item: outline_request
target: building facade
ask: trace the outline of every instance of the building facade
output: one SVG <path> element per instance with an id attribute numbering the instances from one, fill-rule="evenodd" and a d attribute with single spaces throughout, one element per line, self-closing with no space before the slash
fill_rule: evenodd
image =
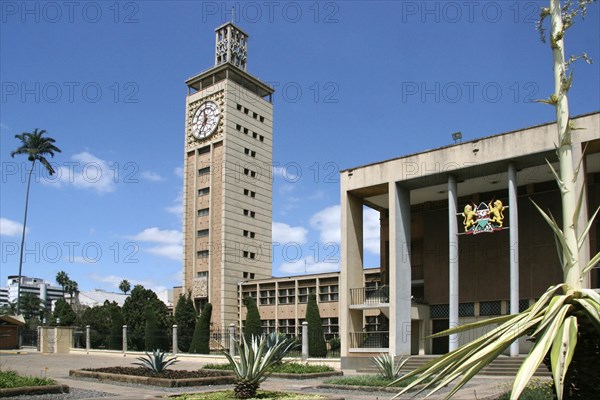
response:
<path id="1" fill-rule="evenodd" d="M 562 281 L 562 273 L 552 232 L 533 205 L 533 201 L 560 221 L 561 215 L 560 193 L 546 160 L 557 166 L 555 147 L 557 125 L 550 123 L 341 171 L 342 249 L 342 269 L 340 279 L 340 324 L 342 368 L 352 368 L 363 363 L 366 357 L 382 352 L 398 355 L 431 353 L 442 354 L 486 332 L 481 330 L 468 334 L 425 341 L 425 335 L 465 323 L 526 309 L 551 285 Z M 579 228 L 583 229 L 588 217 L 600 203 L 600 112 L 573 118 L 578 129 L 573 134 L 575 160 L 582 159 L 583 188 L 584 192 Z M 363 283 L 363 210 L 366 206 L 378 210 L 381 222 L 381 283 L 389 288 L 389 298 L 376 304 L 367 301 L 369 290 Z M 373 334 L 366 334 L 366 311 L 378 309 L 389 318 L 384 328 Z M 584 260 L 599 251 L 600 226 L 597 220 L 581 250 Z M 585 286 L 599 288 L 599 273 L 597 268 L 586 277 Z M 511 355 L 527 351 L 529 344 L 522 342 L 511 348 Z"/>
<path id="2" fill-rule="evenodd" d="M 62 288 L 54 285 L 40 278 L 21 276 L 21 295 L 28 293 L 33 294 L 41 300 L 43 305 L 48 309 L 51 309 L 52 301 L 64 298 L 64 293 Z M 6 290 L 7 296 L 7 304 L 17 301 L 18 289 L 19 275 L 13 275 L 8 277 Z"/>
<path id="3" fill-rule="evenodd" d="M 188 94 L 186 100 L 184 166 L 184 267 L 183 290 L 191 293 L 198 310 L 209 301 L 212 305 L 212 328 L 223 328 L 238 320 L 238 285 L 245 280 L 271 278 L 272 174 L 273 109 L 272 104 L 273 89 L 247 72 L 248 35 L 231 22 L 216 28 L 215 66 L 187 80 Z"/>

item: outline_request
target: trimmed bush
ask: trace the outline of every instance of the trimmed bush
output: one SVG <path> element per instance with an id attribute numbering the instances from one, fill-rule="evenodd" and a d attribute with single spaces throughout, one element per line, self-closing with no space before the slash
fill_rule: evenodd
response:
<path id="1" fill-rule="evenodd" d="M 187 295 L 180 296 L 175 309 L 174 317 L 175 323 L 178 328 L 178 343 L 179 349 L 183 352 L 188 352 L 192 341 L 197 315 L 190 293 L 188 291 Z"/>
<path id="2" fill-rule="evenodd" d="M 211 303 L 206 303 L 199 318 L 196 319 L 196 323 L 192 340 L 189 350 L 190 353 L 201 354 L 210 354 L 210 323 L 212 312 L 212 307 Z"/>
<path id="3" fill-rule="evenodd" d="M 318 306 L 316 302 L 316 297 L 313 292 L 309 295 L 305 318 L 308 325 L 308 335 L 309 349 L 308 353 L 309 357 L 325 357 L 327 352 L 325 339 L 324 338 L 322 323 Z"/>
<path id="4" fill-rule="evenodd" d="M 257 336 L 255 337 L 260 338 L 262 331 L 261 325 L 260 316 L 255 300 L 251 297 L 246 297 L 244 300 L 244 305 L 246 306 L 247 310 L 244 328 L 244 336 L 248 342 L 251 342 L 252 336 Z"/>

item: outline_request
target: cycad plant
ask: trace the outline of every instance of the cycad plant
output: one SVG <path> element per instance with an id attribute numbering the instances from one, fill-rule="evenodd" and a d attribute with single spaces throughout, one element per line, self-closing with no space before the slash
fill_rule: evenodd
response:
<path id="1" fill-rule="evenodd" d="M 229 362 L 233 367 L 236 378 L 235 388 L 234 389 L 235 397 L 241 399 L 246 399 L 254 397 L 260 385 L 271 373 L 272 366 L 280 362 L 285 355 L 295 344 L 292 340 L 276 333 L 273 333 L 261 339 L 254 335 L 249 342 L 243 335 L 240 341 L 236 341 L 236 346 L 239 357 L 234 357 L 227 352 L 224 353 Z"/>
<path id="2" fill-rule="evenodd" d="M 401 357 L 397 360 L 394 359 L 394 356 L 388 353 L 382 353 L 379 355 L 372 358 L 373 362 L 378 369 L 380 375 L 383 379 L 388 380 L 392 380 L 400 378 L 400 371 L 409 358 L 403 358 Z"/>
<path id="3" fill-rule="evenodd" d="M 146 353 L 146 357 L 140 357 L 136 358 L 141 362 L 135 362 L 132 364 L 141 366 L 149 369 L 154 372 L 160 373 L 166 370 L 170 366 L 179 361 L 174 357 L 167 359 L 167 353 L 158 349 L 154 349 L 152 354 Z"/>
<path id="4" fill-rule="evenodd" d="M 560 0 L 550 0 L 550 7 L 541 9 L 540 31 L 543 37 L 542 23 L 547 16 L 551 18 L 550 43 L 554 59 L 555 93 L 543 102 L 555 106 L 558 132 L 557 150 L 560 168 L 558 173 L 549 163 L 559 187 L 562 203 L 562 229 L 553 217 L 535 205 L 554 233 L 565 282 L 550 287 L 532 307 L 522 313 L 494 318 L 454 328 L 431 337 L 439 337 L 494 324 L 499 325 L 489 333 L 443 356 L 424 365 L 399 379 L 418 376 L 416 380 L 401 391 L 399 395 L 430 379 L 420 391 L 431 389 L 430 395 L 459 377 L 458 382 L 445 398 L 450 397 L 483 368 L 506 350 L 517 339 L 526 335 L 535 342 L 515 377 L 510 399 L 518 399 L 522 392 L 541 363 L 548 357 L 552 373 L 556 395 L 559 400 L 566 398 L 592 399 L 597 397 L 600 386 L 597 362 L 600 357 L 600 295 L 593 290 L 581 287 L 584 277 L 600 260 L 600 252 L 587 261 L 579 258 L 579 250 L 585 245 L 588 233 L 597 215 L 598 209 L 585 226 L 579 228 L 578 224 L 584 193 L 577 187 L 583 187 L 580 174 L 581 160 L 578 164 L 573 160 L 571 134 L 575 128 L 569 117 L 567 95 L 572 82 L 572 74 L 567 73 L 568 66 L 575 59 L 588 57 L 572 57 L 566 62 L 564 55 L 564 34 L 578 15 L 586 16 L 587 6 L 592 0 L 567 1 L 561 6 Z"/>

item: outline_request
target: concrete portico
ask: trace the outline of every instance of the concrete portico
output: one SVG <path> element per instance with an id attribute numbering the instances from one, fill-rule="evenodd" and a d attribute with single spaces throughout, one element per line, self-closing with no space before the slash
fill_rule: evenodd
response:
<path id="1" fill-rule="evenodd" d="M 546 160 L 555 163 L 556 125 L 545 124 L 342 171 L 341 175 L 342 255 L 340 324 L 342 344 L 342 365 L 349 368 L 361 358 L 383 350 L 394 355 L 446 352 L 485 332 L 424 341 L 424 336 L 461 324 L 525 309 L 550 285 L 562 279 L 562 272 L 556 255 L 552 233 L 532 205 L 531 199 L 558 217 L 560 213 L 560 196 Z M 594 113 L 574 118 L 577 128 L 573 145 L 581 155 L 585 149 L 584 166 L 587 196 L 581 221 L 587 220 L 588 209 L 595 209 L 600 201 L 600 113 Z M 388 303 L 374 303 L 367 301 L 375 295 L 363 282 L 363 206 L 379 211 L 381 224 L 381 281 L 389 295 Z M 482 204 L 500 212 L 499 225 L 493 233 L 465 234 L 463 211 L 468 204 L 475 206 Z M 380 309 L 381 331 L 366 330 L 364 309 Z M 597 233 L 594 229 L 582 251 L 589 256 L 591 248 L 598 249 Z M 511 356 L 527 350 L 526 342 L 511 346 Z M 589 282 L 592 287 L 598 287 L 598 273 L 594 272 Z M 364 288 L 364 305 L 356 295 L 358 288 Z M 387 344 L 387 347 L 376 347 L 377 343 Z"/>

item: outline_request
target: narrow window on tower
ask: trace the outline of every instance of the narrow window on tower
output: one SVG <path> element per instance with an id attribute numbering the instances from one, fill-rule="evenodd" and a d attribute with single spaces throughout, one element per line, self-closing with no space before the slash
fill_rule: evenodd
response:
<path id="1" fill-rule="evenodd" d="M 248 134 L 249 132 L 248 128 L 244 128 L 243 131 L 244 134 Z"/>
<path id="2" fill-rule="evenodd" d="M 236 130 L 241 131 L 242 129 L 241 125 L 237 124 L 236 125 Z"/>
<path id="3" fill-rule="evenodd" d="M 237 104 L 237 110 L 240 111 L 242 110 L 242 105 L 241 104 Z"/>
<path id="4" fill-rule="evenodd" d="M 201 251 L 197 251 L 197 258 L 202 258 L 200 259 L 208 258 L 209 254 L 209 251 L 207 250 L 199 250 Z"/>
<path id="5" fill-rule="evenodd" d="M 206 188 L 198 189 L 198 196 L 204 196 L 209 194 L 210 192 L 210 188 L 208 187 Z"/>
<path id="6" fill-rule="evenodd" d="M 198 171 L 198 176 L 202 176 L 209 175 L 210 173 L 210 167 L 208 166 L 209 167 L 200 168 Z"/>
<path id="7" fill-rule="evenodd" d="M 210 146 L 206 146 L 199 149 L 198 150 L 198 155 L 200 155 L 210 153 Z"/>
<path id="8" fill-rule="evenodd" d="M 208 229 L 204 229 L 202 230 L 198 230 L 197 233 L 197 237 L 207 237 L 209 235 L 209 231 Z"/>
<path id="9" fill-rule="evenodd" d="M 262 135 L 260 135 L 260 142 L 264 142 L 264 136 Z"/>
<path id="10" fill-rule="evenodd" d="M 205 209 L 200 209 L 197 211 L 197 215 L 200 217 L 201 216 L 208 216 L 209 214 L 209 208 L 203 208 Z"/>
<path id="11" fill-rule="evenodd" d="M 264 122 L 264 117 L 262 116 L 260 116 L 260 120 L 259 118 L 260 122 Z"/>

